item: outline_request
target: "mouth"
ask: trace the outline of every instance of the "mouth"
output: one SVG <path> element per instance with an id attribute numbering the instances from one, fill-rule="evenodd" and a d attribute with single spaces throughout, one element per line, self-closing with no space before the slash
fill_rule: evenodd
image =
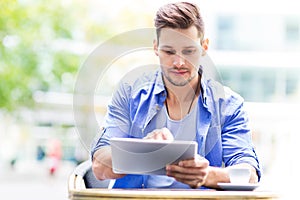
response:
<path id="1" fill-rule="evenodd" d="M 174 70 L 170 70 L 170 72 L 176 75 L 184 75 L 188 73 L 189 71 L 186 69 L 178 69 L 180 70 L 172 69 Z"/>

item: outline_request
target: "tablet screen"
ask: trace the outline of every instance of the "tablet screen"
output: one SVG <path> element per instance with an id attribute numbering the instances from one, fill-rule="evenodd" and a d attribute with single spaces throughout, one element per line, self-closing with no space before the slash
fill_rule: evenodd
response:
<path id="1" fill-rule="evenodd" d="M 111 142 L 112 158 L 112 165 L 114 173 L 131 174 L 148 174 L 165 175 L 166 173 L 165 167 L 167 164 L 178 163 L 180 160 L 191 159 L 195 158 L 197 151 L 197 143 L 194 141 L 183 141 L 154 140 L 131 138 L 113 138 L 109 141 Z"/>

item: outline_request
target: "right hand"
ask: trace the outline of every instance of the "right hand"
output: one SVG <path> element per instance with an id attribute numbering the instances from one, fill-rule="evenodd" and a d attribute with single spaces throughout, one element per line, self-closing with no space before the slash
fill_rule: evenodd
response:
<path id="1" fill-rule="evenodd" d="M 147 139 L 162 140 L 169 140 L 173 141 L 174 139 L 174 138 L 172 134 L 168 128 L 165 127 L 161 129 L 156 129 L 146 135 L 143 139 Z"/>
<path id="2" fill-rule="evenodd" d="M 97 150 L 94 154 L 92 164 L 92 169 L 96 178 L 100 180 L 111 179 L 116 179 L 125 176 L 125 174 L 117 174 L 112 171 L 112 165 L 111 152 L 111 148 L 110 146 L 106 146 Z"/>

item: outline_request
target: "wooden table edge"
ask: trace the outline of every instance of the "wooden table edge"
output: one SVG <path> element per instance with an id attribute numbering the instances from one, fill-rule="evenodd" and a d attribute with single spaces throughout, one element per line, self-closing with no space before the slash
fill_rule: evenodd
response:
<path id="1" fill-rule="evenodd" d="M 124 198 L 147 199 L 208 199 L 277 199 L 280 197 L 276 193 L 269 191 L 227 191 L 205 190 L 183 190 L 161 189 L 102 189 L 89 189 L 69 190 L 69 198 L 71 199 L 98 198 L 102 197 L 103 198 L 115 198 L 119 199 Z"/>

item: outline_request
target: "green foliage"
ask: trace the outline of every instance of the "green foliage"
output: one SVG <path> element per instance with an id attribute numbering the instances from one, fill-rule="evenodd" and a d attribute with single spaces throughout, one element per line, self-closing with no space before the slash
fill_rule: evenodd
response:
<path id="1" fill-rule="evenodd" d="M 70 43 L 74 40 L 73 31 L 76 25 L 76 9 L 71 5 L 65 6 L 58 0 L 48 2 L 42 1 L 23 1 L 1 0 L 0 3 L 0 95 L 0 108 L 11 111 L 21 106 L 33 106 L 33 95 L 34 91 L 39 90 L 47 91 L 51 89 L 70 92 L 72 91 L 72 85 L 66 84 L 62 81 L 63 74 L 68 73 L 74 77 L 80 64 L 80 56 L 70 51 L 63 50 L 64 46 L 57 48 L 62 40 Z"/>
<path id="2" fill-rule="evenodd" d="M 81 44 L 88 44 L 97 45 L 121 32 L 138 28 L 140 22 L 144 27 L 149 20 L 143 18 L 144 14 L 141 10 L 137 17 L 129 10 L 124 8 L 123 12 L 116 12 L 113 16 L 110 9 L 114 8 L 111 2 L 99 1 L 70 1 L 52 0 L 48 1 L 40 0 L 0 0 L 0 110 L 13 111 L 20 107 L 34 106 L 33 96 L 34 92 L 38 90 L 46 91 L 65 92 L 72 92 L 76 76 L 78 69 L 87 55 L 82 55 L 91 51 L 83 52 Z M 127 45 L 141 42 L 136 38 L 129 38 L 128 40 L 122 41 L 113 41 L 118 45 Z M 144 36 L 143 40 L 150 40 Z"/>

